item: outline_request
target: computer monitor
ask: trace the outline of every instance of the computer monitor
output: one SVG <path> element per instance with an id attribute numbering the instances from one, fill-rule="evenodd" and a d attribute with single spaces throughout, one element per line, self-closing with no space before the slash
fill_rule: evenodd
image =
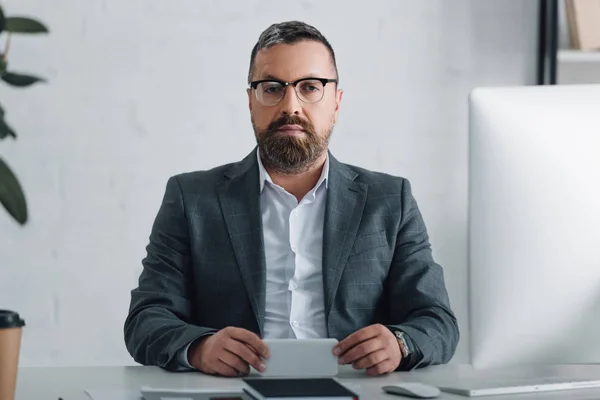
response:
<path id="1" fill-rule="evenodd" d="M 491 87 L 474 89 L 469 98 L 470 123 L 469 164 L 469 285 L 471 361 L 474 368 L 485 368 L 534 364 L 600 363 L 600 85 Z"/>

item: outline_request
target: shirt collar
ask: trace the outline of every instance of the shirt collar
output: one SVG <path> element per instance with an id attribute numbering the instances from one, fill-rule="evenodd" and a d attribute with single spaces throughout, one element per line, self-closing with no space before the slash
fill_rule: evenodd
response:
<path id="1" fill-rule="evenodd" d="M 269 182 L 270 184 L 274 184 L 270 176 L 266 170 L 262 162 L 260 155 L 259 149 L 257 149 L 257 159 L 259 171 L 259 176 L 260 192 L 262 192 L 265 182 Z M 329 165 L 329 155 L 327 151 L 326 159 L 322 171 L 321 175 L 313 190 L 317 190 L 324 181 L 327 189 L 328 185 Z"/>

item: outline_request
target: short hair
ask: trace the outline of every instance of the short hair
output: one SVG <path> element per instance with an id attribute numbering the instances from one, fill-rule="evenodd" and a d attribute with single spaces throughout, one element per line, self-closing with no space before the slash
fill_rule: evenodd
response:
<path id="1" fill-rule="evenodd" d="M 267 49 L 278 44 L 294 44 L 303 41 L 314 41 L 322 43 L 328 50 L 335 70 L 336 76 L 339 79 L 338 71 L 335 57 L 335 53 L 330 43 L 321 32 L 314 27 L 301 21 L 288 21 L 274 24 L 273 24 L 261 33 L 257 42 L 252 50 L 248 78 L 248 83 L 251 82 L 254 70 L 254 63 L 257 52 L 263 49 Z"/>

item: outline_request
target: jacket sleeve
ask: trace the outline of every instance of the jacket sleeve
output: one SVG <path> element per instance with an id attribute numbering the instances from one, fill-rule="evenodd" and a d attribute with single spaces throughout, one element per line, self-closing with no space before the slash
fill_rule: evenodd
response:
<path id="1" fill-rule="evenodd" d="M 454 355 L 460 336 L 457 320 L 451 308 L 442 267 L 434 261 L 425 224 L 415 199 L 412 194 L 410 182 L 404 178 L 401 193 L 402 215 L 396 241 L 395 251 L 388 276 L 387 286 L 389 291 L 389 307 L 392 324 L 387 327 L 393 331 L 398 330 L 403 331 L 413 354 L 401 362 L 398 370 L 408 370 L 430 365 L 447 363 Z"/>
<path id="2" fill-rule="evenodd" d="M 145 365 L 155 365 L 172 371 L 189 370 L 188 366 L 181 363 L 180 357 L 183 349 L 198 338 L 216 332 L 213 328 L 192 325 L 192 280 L 189 227 L 185 212 L 181 187 L 176 177 L 171 177 L 167 183 L 164 197 L 151 231 L 146 257 L 142 261 L 143 269 L 139 278 L 138 287 L 132 290 L 129 312 L 124 325 L 124 336 L 127 349 L 136 362 Z"/>

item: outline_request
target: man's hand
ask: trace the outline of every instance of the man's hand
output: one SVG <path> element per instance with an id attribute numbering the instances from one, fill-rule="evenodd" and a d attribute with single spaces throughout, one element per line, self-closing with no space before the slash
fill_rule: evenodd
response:
<path id="1" fill-rule="evenodd" d="M 191 365 L 204 373 L 232 377 L 245 376 L 249 374 L 251 366 L 262 373 L 266 369 L 262 358 L 268 358 L 269 350 L 263 341 L 254 333 L 244 329 L 233 327 L 227 327 L 212 335 L 201 339 L 198 343 L 191 346 L 188 352 L 188 359 Z"/>
<path id="2" fill-rule="evenodd" d="M 372 376 L 384 374 L 394 371 L 399 365 L 402 357 L 398 341 L 393 333 L 386 327 L 380 324 L 376 324 L 364 328 L 352 334 L 336 345 L 333 351 L 334 355 L 339 356 L 338 360 L 339 364 L 352 364 L 354 369 L 366 369 L 368 375 Z"/>

